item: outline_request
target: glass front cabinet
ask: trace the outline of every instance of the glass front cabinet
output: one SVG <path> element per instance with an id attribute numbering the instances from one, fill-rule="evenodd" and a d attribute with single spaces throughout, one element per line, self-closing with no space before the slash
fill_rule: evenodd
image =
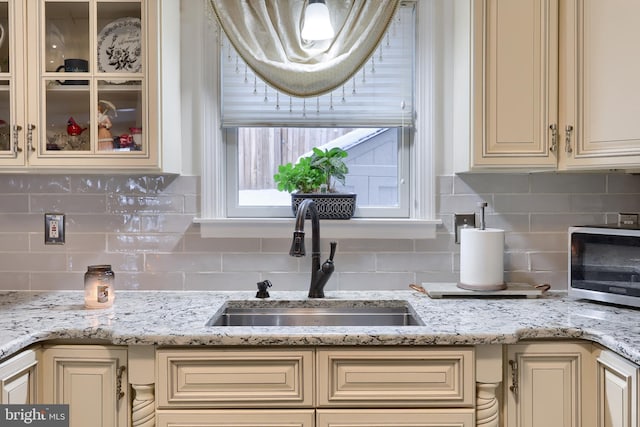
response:
<path id="1" fill-rule="evenodd" d="M 0 0 L 0 169 L 25 168 L 92 170 L 96 168 L 113 169 L 157 169 L 159 165 L 158 118 L 158 72 L 158 49 L 156 25 L 157 2 L 140 0 L 119 1 L 103 0 Z"/>

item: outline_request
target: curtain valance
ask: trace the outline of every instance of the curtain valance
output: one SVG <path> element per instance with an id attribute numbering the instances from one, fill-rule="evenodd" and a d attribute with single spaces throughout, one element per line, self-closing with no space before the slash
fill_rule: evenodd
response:
<path id="1" fill-rule="evenodd" d="M 313 42 L 302 40 L 300 36 L 306 0 L 208 0 L 223 30 L 238 53 L 260 78 L 276 89 L 292 96 L 301 97 L 315 96 L 329 92 L 342 85 L 354 75 L 374 52 L 399 6 L 400 0 L 326 0 L 336 35 L 332 40 Z"/>

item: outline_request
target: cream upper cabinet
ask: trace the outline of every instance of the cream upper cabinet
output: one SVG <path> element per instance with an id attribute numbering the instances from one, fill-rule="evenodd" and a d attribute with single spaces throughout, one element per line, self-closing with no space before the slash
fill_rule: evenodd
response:
<path id="1" fill-rule="evenodd" d="M 581 170 L 623 168 L 631 169 L 640 166 L 640 122 L 636 119 L 640 114 L 640 81 L 636 78 L 640 73 L 640 53 L 636 41 L 640 35 L 640 3 L 632 0 L 599 1 L 595 0 L 483 0 L 472 2 L 472 107 L 471 145 L 467 170 L 498 169 L 542 170 Z"/>
<path id="2" fill-rule="evenodd" d="M 33 404 L 37 403 L 37 356 L 35 350 L 26 350 L 4 362 L 0 363 L 0 404 Z"/>
<path id="3" fill-rule="evenodd" d="M 597 427 L 640 427 L 639 408 L 640 404 L 639 393 L 640 368 L 636 365 L 608 350 L 598 349 L 596 353 L 597 385 Z"/>
<path id="4" fill-rule="evenodd" d="M 127 350 L 120 347 L 89 345 L 53 345 L 44 347 L 42 354 L 42 367 L 40 380 L 42 396 L 41 401 L 46 403 L 69 404 L 70 427 L 125 427 L 129 425 L 129 400 L 127 362 Z"/>
<path id="5" fill-rule="evenodd" d="M 559 165 L 561 169 L 635 168 L 640 166 L 640 79 L 640 47 L 637 42 L 640 37 L 640 2 L 632 0 L 572 0 L 560 2 L 560 26 L 562 33 L 560 41 L 560 130 L 564 141 Z"/>
<path id="6" fill-rule="evenodd" d="M 24 169 L 93 170 L 97 168 L 113 170 L 123 169 L 158 170 L 160 164 L 159 105 L 159 1 L 111 1 L 106 0 L 58 1 L 39 0 L 35 1 L 0 1 L 0 91 L 0 170 Z"/>
<path id="7" fill-rule="evenodd" d="M 595 413 L 593 405 L 588 403 L 593 401 L 594 379 L 590 344 L 576 343 L 533 343 L 507 346 L 507 354 L 505 366 L 505 398 L 507 406 L 505 427 L 595 427 Z"/>
<path id="8" fill-rule="evenodd" d="M 557 142 L 551 131 L 551 125 L 557 128 L 558 88 L 558 0 L 483 0 L 473 2 L 473 66 L 474 82 L 472 95 L 474 110 L 472 136 L 471 168 L 555 168 L 557 159 L 554 152 Z"/>

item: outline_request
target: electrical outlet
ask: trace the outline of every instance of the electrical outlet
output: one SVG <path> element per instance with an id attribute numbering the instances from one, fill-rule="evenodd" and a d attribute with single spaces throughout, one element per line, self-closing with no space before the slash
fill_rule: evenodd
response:
<path id="1" fill-rule="evenodd" d="M 44 234 L 44 244 L 56 244 L 61 245 L 65 243 L 65 215 L 58 213 L 45 213 L 45 218 L 44 223 L 45 227 Z"/>
<path id="2" fill-rule="evenodd" d="M 454 214 L 455 239 L 455 243 L 458 244 L 460 243 L 460 228 L 467 227 L 475 228 L 476 225 L 475 220 L 475 213 L 469 214 Z"/>
<path id="3" fill-rule="evenodd" d="M 638 224 L 638 214 L 636 213 L 618 213 L 618 225 L 621 226 L 637 226 Z"/>

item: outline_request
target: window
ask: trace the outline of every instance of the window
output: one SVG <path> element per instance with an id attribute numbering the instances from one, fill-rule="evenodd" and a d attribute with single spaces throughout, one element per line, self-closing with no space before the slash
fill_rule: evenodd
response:
<path id="1" fill-rule="evenodd" d="M 346 184 L 347 190 L 353 189 L 358 195 L 357 218 L 401 219 L 433 224 L 433 183 L 430 162 L 431 142 L 426 130 L 429 111 L 423 110 L 424 118 L 416 122 L 414 104 L 429 107 L 430 72 L 423 65 L 429 63 L 423 48 L 429 37 L 428 31 L 416 26 L 419 34 L 416 47 L 413 23 L 416 17 L 431 20 L 428 12 L 431 2 L 409 2 L 401 7 L 385 39 L 370 61 L 349 81 L 336 91 L 314 98 L 295 98 L 280 94 L 260 81 L 225 42 L 219 43 L 222 52 L 216 63 L 220 75 L 214 72 L 209 76 L 222 80 L 218 88 L 221 108 L 218 119 L 207 124 L 211 137 L 210 144 L 205 143 L 203 179 L 203 209 L 201 223 L 220 223 L 226 218 L 291 218 L 290 195 L 274 190 L 273 175 L 281 163 L 294 162 L 314 146 L 327 147 L 338 145 L 348 150 L 350 171 Z M 420 50 L 419 56 L 408 55 L 401 49 Z M 401 45 L 394 59 L 393 42 Z M 400 65 L 406 66 L 407 74 L 399 74 Z M 389 63 L 393 72 L 383 71 Z M 388 89 L 398 82 L 401 88 Z M 418 128 L 419 141 L 413 141 Z M 393 108 L 382 106 L 384 100 Z M 207 83 L 211 89 L 216 81 Z"/>
<path id="2" fill-rule="evenodd" d="M 344 186 L 336 190 L 357 193 L 356 217 L 409 217 L 410 153 L 413 136 L 413 118 L 415 35 L 415 8 L 411 3 L 398 10 L 379 46 L 367 62 L 352 78 L 328 94 L 309 98 L 297 98 L 279 92 L 262 81 L 244 62 L 223 34 L 221 65 L 222 123 L 227 157 L 227 217 L 291 217 L 291 195 L 277 191 L 273 178 L 280 164 L 297 161 L 300 156 L 309 154 L 313 147 L 324 148 L 339 147 L 347 151 L 349 171 Z"/>

